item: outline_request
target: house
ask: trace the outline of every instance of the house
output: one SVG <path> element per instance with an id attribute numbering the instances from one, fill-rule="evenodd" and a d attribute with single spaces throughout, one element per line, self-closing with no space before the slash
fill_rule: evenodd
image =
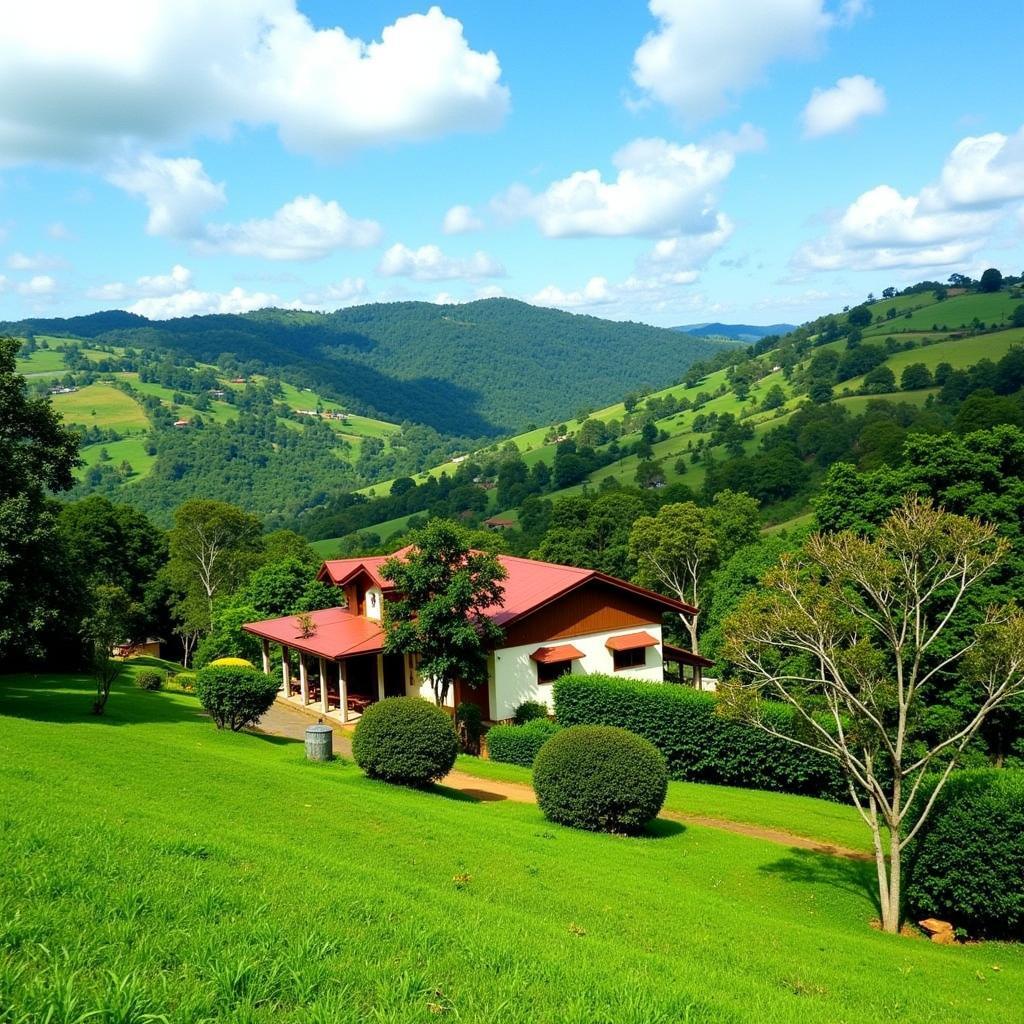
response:
<path id="1" fill-rule="evenodd" d="M 483 525 L 489 530 L 502 531 L 516 527 L 516 522 L 513 520 L 496 516 L 492 516 L 483 521 Z"/>
<path id="2" fill-rule="evenodd" d="M 148 637 L 142 640 L 134 641 L 125 641 L 113 647 L 112 654 L 114 658 L 125 660 L 133 657 L 148 656 L 156 658 L 161 658 L 161 646 L 163 642 L 160 638 Z"/>
<path id="3" fill-rule="evenodd" d="M 189 426 L 189 419 L 179 419 L 174 422 L 173 426 L 176 428 L 184 428 Z"/>
<path id="4" fill-rule="evenodd" d="M 663 642 L 662 613 L 692 612 L 691 606 L 597 571 L 502 555 L 500 559 L 507 573 L 502 601 L 487 613 L 505 631 L 502 645 L 489 653 L 488 685 L 473 687 L 457 682 L 447 700 L 452 708 L 465 701 L 479 706 L 486 721 L 508 721 L 522 701 L 533 700 L 552 706 L 552 683 L 568 672 L 615 674 L 664 683 L 667 662 L 674 676 L 699 686 L 702 669 L 712 663 L 685 650 Z M 419 673 L 415 655 L 385 653 L 382 614 L 386 602 L 399 596 L 381 573 L 385 555 L 325 561 L 316 577 L 344 593 L 344 605 L 311 612 L 312 628 L 304 631 L 294 615 L 247 624 L 242 628 L 262 640 L 264 672 L 269 672 L 271 644 L 281 647 L 283 697 L 301 705 L 315 704 L 317 712 L 344 722 L 373 702 L 389 696 L 416 695 L 433 698 L 429 680 Z M 410 549 L 405 547 L 394 555 L 402 558 Z"/>

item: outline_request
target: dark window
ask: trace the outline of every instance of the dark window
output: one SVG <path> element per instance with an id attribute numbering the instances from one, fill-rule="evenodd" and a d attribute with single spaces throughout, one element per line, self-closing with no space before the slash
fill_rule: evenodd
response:
<path id="1" fill-rule="evenodd" d="M 570 660 L 545 663 L 538 662 L 537 667 L 538 683 L 551 683 L 562 676 L 571 673 L 572 663 Z"/>
<path id="2" fill-rule="evenodd" d="M 633 649 L 618 651 L 620 650 L 613 650 L 613 666 L 616 671 L 634 667 L 641 667 L 645 665 L 646 661 L 646 648 L 639 647 Z"/>

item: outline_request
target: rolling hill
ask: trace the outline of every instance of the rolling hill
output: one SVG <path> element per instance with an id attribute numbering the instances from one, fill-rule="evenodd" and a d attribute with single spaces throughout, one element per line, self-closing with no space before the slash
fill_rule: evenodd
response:
<path id="1" fill-rule="evenodd" d="M 776 335 L 781 336 L 793 331 L 796 325 L 782 323 L 763 326 L 742 324 L 728 324 L 716 322 L 678 326 L 672 329 L 698 337 L 702 337 L 733 340 L 750 344 L 762 338 Z"/>

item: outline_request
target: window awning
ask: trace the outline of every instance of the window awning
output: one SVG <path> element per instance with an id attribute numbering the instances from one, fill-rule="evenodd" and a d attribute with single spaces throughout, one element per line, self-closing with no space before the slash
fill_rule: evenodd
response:
<path id="1" fill-rule="evenodd" d="M 658 642 L 657 638 L 644 630 L 638 632 L 616 636 L 609 638 L 606 643 L 607 648 L 614 651 L 625 651 L 657 646 Z"/>
<path id="2" fill-rule="evenodd" d="M 542 664 L 546 664 L 569 661 L 583 658 L 585 654 L 571 644 L 564 645 L 539 648 L 530 655 L 531 659 Z"/>

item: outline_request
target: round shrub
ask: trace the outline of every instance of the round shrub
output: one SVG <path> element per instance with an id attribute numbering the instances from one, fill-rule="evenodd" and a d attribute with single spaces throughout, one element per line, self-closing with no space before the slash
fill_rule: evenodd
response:
<path id="1" fill-rule="evenodd" d="M 1024 789 L 1024 771 L 989 769 L 954 773 L 940 793 L 930 815 L 910 847 L 907 865 L 906 900 L 914 918 L 933 917 L 948 921 L 973 936 L 1024 940 Z"/>
<path id="2" fill-rule="evenodd" d="M 548 718 L 549 710 L 546 704 L 536 701 L 525 701 L 518 705 L 515 710 L 513 720 L 515 725 L 523 725 L 530 721 Z"/>
<path id="3" fill-rule="evenodd" d="M 225 656 L 213 660 L 208 663 L 210 667 L 242 667 L 255 668 L 255 665 L 250 661 L 241 657 Z"/>
<path id="4" fill-rule="evenodd" d="M 195 690 L 196 673 L 191 671 L 181 671 L 169 676 L 166 683 L 180 689 L 185 692 L 191 692 Z"/>
<path id="5" fill-rule="evenodd" d="M 443 709 L 419 697 L 393 697 L 373 704 L 364 712 L 355 729 L 352 747 L 355 761 L 369 776 L 390 782 L 415 786 L 423 786 L 441 779 L 453 768 L 458 750 L 458 742 L 451 718 Z"/>
<path id="6" fill-rule="evenodd" d="M 206 666 L 196 674 L 195 689 L 202 705 L 214 720 L 219 729 L 227 727 L 236 732 L 257 722 L 274 702 L 279 686 L 277 681 L 251 666 Z"/>
<path id="7" fill-rule="evenodd" d="M 666 796 L 668 776 L 665 758 L 649 741 L 627 730 L 613 726 L 575 726 L 561 730 L 542 747 L 534 763 L 533 782 L 539 804 L 546 817 L 560 824 L 596 831 L 636 833 L 658 814 Z"/>
<path id="8" fill-rule="evenodd" d="M 550 721 L 546 718 L 529 720 L 525 725 L 497 725 L 492 727 L 487 734 L 487 746 L 489 758 L 493 761 L 520 765 L 528 767 L 532 766 L 540 749 L 561 728 L 558 724 Z"/>
<path id="9" fill-rule="evenodd" d="M 147 669 L 138 673 L 135 678 L 136 685 L 141 689 L 151 691 L 157 691 L 161 689 L 165 680 L 165 674 L 157 670 Z"/>

